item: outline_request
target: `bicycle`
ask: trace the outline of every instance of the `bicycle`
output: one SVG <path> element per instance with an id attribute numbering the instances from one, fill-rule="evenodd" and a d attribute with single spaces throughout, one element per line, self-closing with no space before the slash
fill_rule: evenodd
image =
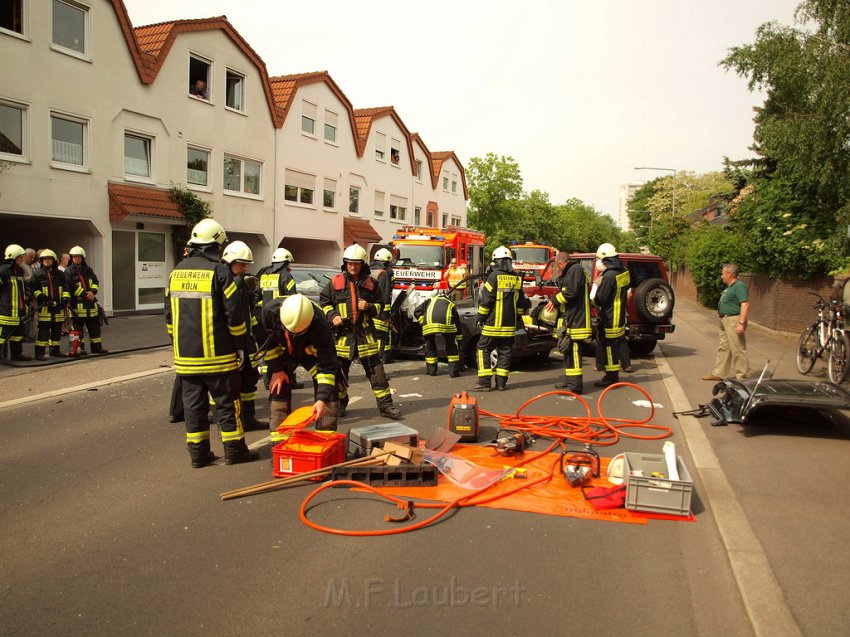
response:
<path id="1" fill-rule="evenodd" d="M 835 383 L 841 383 L 848 372 L 848 360 L 850 360 L 850 340 L 845 333 L 844 324 L 845 307 L 838 301 L 824 301 L 820 295 L 814 292 L 808 292 L 819 300 L 813 306 L 818 312 L 818 319 L 802 332 L 798 345 L 796 359 L 798 371 L 802 374 L 808 374 L 814 366 L 816 360 L 827 354 L 827 369 L 830 380 Z"/>

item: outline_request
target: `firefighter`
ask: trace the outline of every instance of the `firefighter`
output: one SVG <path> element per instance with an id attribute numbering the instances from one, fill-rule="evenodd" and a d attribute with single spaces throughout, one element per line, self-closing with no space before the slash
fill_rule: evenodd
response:
<path id="1" fill-rule="evenodd" d="M 4 251 L 4 259 L 0 265 L 0 359 L 5 359 L 6 353 L 6 343 L 9 342 L 10 360 L 15 361 L 30 361 L 31 357 L 22 353 L 25 324 L 27 313 L 25 274 L 22 266 L 24 259 L 25 251 L 22 246 L 15 244 L 9 244 Z"/>
<path id="2" fill-rule="evenodd" d="M 84 330 L 87 330 L 92 353 L 99 354 L 105 354 L 109 351 L 102 348 L 101 327 L 101 318 L 102 309 L 99 304 L 96 297 L 99 290 L 99 280 L 92 268 L 86 263 L 86 252 L 80 245 L 72 247 L 69 252 L 72 262 L 70 266 L 65 270 L 66 284 L 71 296 L 71 309 L 74 329 L 79 333 L 80 345 L 76 355 L 86 355 L 83 338 Z"/>
<path id="3" fill-rule="evenodd" d="M 564 379 L 555 384 L 555 389 L 565 389 L 580 395 L 583 391 L 582 361 L 580 347 L 582 342 L 592 336 L 588 280 L 580 261 L 570 258 L 566 252 L 560 252 L 554 260 L 559 273 L 557 281 L 558 291 L 544 308 L 548 312 L 557 311 L 556 333 L 558 340 L 558 347 L 564 358 Z"/>
<path id="4" fill-rule="evenodd" d="M 257 385 L 259 378 L 257 367 L 258 362 L 256 357 L 258 349 L 254 335 L 254 331 L 257 325 L 257 319 L 254 312 L 254 302 L 251 291 L 245 280 L 249 264 L 253 263 L 253 255 L 249 247 L 243 241 L 235 241 L 228 244 L 223 251 L 222 259 L 228 266 L 237 286 L 237 293 L 247 325 L 245 355 L 240 368 L 240 399 L 242 407 L 242 422 L 244 431 L 264 430 L 267 425 L 257 420 L 255 403 Z"/>
<path id="5" fill-rule="evenodd" d="M 342 272 L 334 276 L 321 292 L 320 299 L 321 308 L 335 329 L 335 345 L 340 367 L 337 385 L 344 386 L 347 382 L 350 367 L 353 360 L 359 358 L 373 391 L 381 415 L 393 419 L 398 419 L 402 416 L 399 410 L 393 403 L 387 377 L 381 359 L 373 321 L 383 307 L 383 303 L 377 284 L 371 276 L 365 249 L 355 243 L 344 250 Z M 347 388 L 340 392 L 340 416 L 344 416 L 348 402 Z"/>
<path id="6" fill-rule="evenodd" d="M 461 376 L 460 369 L 459 343 L 462 338 L 462 333 L 458 313 L 454 303 L 443 294 L 438 294 L 421 303 L 414 311 L 414 315 L 422 327 L 422 331 L 425 341 L 425 351 L 426 373 L 430 376 L 438 376 L 438 368 L 437 335 L 442 334 L 445 345 L 450 377 L 454 378 Z"/>
<path id="7" fill-rule="evenodd" d="M 66 286 L 66 279 L 63 272 L 59 270 L 57 257 L 54 251 L 47 249 L 41 251 L 39 258 L 41 267 L 35 271 L 34 278 L 32 285 L 33 295 L 38 308 L 37 314 L 38 328 L 35 344 L 35 358 L 42 361 L 46 359 L 45 353 L 48 346 L 50 357 L 62 357 L 61 346 L 61 330 L 70 301 L 70 294 Z"/>
<path id="8" fill-rule="evenodd" d="M 266 268 L 259 274 L 260 284 L 263 294 L 263 304 L 270 302 L 272 299 L 296 293 L 296 282 L 290 271 L 289 266 L 293 259 L 291 252 L 284 248 L 277 248 L 273 253 L 271 266 Z"/>
<path id="9" fill-rule="evenodd" d="M 234 464 L 256 460 L 259 454 L 248 449 L 244 439 L 239 370 L 244 359 L 247 345 L 247 324 L 233 277 L 227 266 L 221 262 L 221 246 L 226 240 L 226 234 L 220 223 L 206 217 L 193 227 L 188 244 L 188 255 L 171 273 L 166 291 L 165 320 L 173 345 L 175 371 L 181 378 L 188 447 L 192 468 L 203 468 L 217 459 L 210 447 L 208 395 L 215 404 L 226 464 Z"/>
<path id="10" fill-rule="evenodd" d="M 603 347 L 604 377 L 593 384 L 598 387 L 605 387 L 619 382 L 620 360 L 619 350 L 625 337 L 625 330 L 627 307 L 627 296 L 630 283 L 630 274 L 619 258 L 615 247 L 609 243 L 602 243 L 597 250 L 596 256 L 605 268 L 601 275 L 593 300 L 598 309 L 597 347 Z"/>
<path id="11" fill-rule="evenodd" d="M 392 361 L 391 333 L 393 328 L 391 318 L 392 296 L 394 281 L 394 274 L 391 264 L 393 260 L 393 255 L 391 251 L 385 248 L 381 248 L 374 255 L 373 271 L 372 275 L 378 285 L 382 302 L 382 309 L 374 320 L 374 324 L 379 342 L 379 349 L 384 364 Z"/>
<path id="12" fill-rule="evenodd" d="M 339 364 L 330 325 L 322 310 L 307 297 L 300 294 L 274 299 L 262 309 L 262 324 L 271 336 L 265 357 L 272 375 L 269 386 L 270 412 L 270 433 L 272 444 L 280 443 L 285 437 L 276 430 L 292 409 L 292 386 L 291 379 L 294 371 L 299 365 L 307 370 L 313 378 L 314 392 L 314 410 L 317 430 L 336 431 L 340 409 L 338 384 L 339 380 Z"/>
<path id="13" fill-rule="evenodd" d="M 529 305 L 523 292 L 522 277 L 512 270 L 512 257 L 508 248 L 501 246 L 493 251 L 493 267 L 481 289 L 477 326 L 481 333 L 477 347 L 478 381 L 473 389 L 479 391 L 491 391 L 491 377 L 495 374 L 495 388 L 500 391 L 505 390 L 511 363 L 513 342 L 520 318 Z M 495 370 L 491 370 L 489 363 L 490 355 L 494 349 L 498 354 Z"/>

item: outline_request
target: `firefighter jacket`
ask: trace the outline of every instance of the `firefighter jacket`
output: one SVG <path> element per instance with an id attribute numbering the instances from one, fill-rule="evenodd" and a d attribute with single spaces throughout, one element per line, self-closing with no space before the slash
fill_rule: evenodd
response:
<path id="1" fill-rule="evenodd" d="M 216 243 L 200 246 L 191 246 L 189 254 L 171 273 L 166 291 L 165 317 L 168 332 L 173 342 L 175 371 L 179 375 L 208 375 L 235 372 L 239 367 L 236 350 L 245 350 L 247 334 L 246 320 L 239 298 L 237 285 L 226 264 L 219 262 L 219 247 Z"/>
<path id="2" fill-rule="evenodd" d="M 460 320 L 455 304 L 444 295 L 435 295 L 422 303 L 414 310 L 414 316 L 422 327 L 422 335 L 437 334 L 456 334 L 459 339 L 461 335 Z"/>
<path id="3" fill-rule="evenodd" d="M 25 299 L 25 282 L 23 269 L 15 263 L 15 259 L 7 259 L 0 263 L 0 325 L 17 327 L 27 316 L 27 305 Z"/>
<path id="4" fill-rule="evenodd" d="M 262 324 L 269 335 L 268 346 L 265 357 L 270 372 L 285 371 L 290 377 L 298 365 L 304 367 L 317 382 L 316 400 L 321 400 L 327 403 L 332 401 L 339 363 L 330 324 L 321 309 L 314 304 L 314 317 L 306 331 L 299 334 L 290 334 L 282 325 L 279 314 L 283 299 L 278 298 L 264 306 L 262 312 Z"/>
<path id="5" fill-rule="evenodd" d="M 43 322 L 60 321 L 64 320 L 64 312 L 70 302 L 70 294 L 67 288 L 67 281 L 63 272 L 58 269 L 58 265 L 54 262 L 53 266 L 49 268 L 42 267 L 34 272 L 34 277 L 31 285 L 32 295 L 38 305 L 38 320 Z"/>
<path id="6" fill-rule="evenodd" d="M 258 320 L 255 311 L 255 303 L 250 289 L 243 275 L 232 276 L 237 287 L 236 296 L 246 323 L 247 328 L 244 352 L 247 356 L 252 356 L 257 352 L 258 348 L 254 335 L 256 329 L 258 324 Z M 251 363 L 256 364 L 256 361 L 252 359 Z"/>
<path id="7" fill-rule="evenodd" d="M 511 269 L 509 260 L 503 259 L 504 264 L 497 264 L 487 277 L 481 289 L 478 311 L 478 320 L 482 325 L 481 335 L 488 337 L 505 337 L 509 338 L 514 336 L 521 316 L 528 306 L 528 302 L 523 291 L 522 277 Z"/>
<path id="8" fill-rule="evenodd" d="M 564 327 L 568 335 L 574 340 L 582 340 L 591 338 L 592 334 L 588 279 L 580 262 L 576 260 L 569 260 L 558 282 L 559 291 L 553 296 L 553 303 L 558 307 L 559 317 L 557 328 Z"/>
<path id="9" fill-rule="evenodd" d="M 607 267 L 603 272 L 593 301 L 599 309 L 599 317 L 600 327 L 604 329 L 604 337 L 610 339 L 624 337 L 627 311 L 627 297 L 630 284 L 630 274 L 618 257 L 608 257 L 601 261 Z"/>
<path id="10" fill-rule="evenodd" d="M 265 304 L 275 298 L 288 296 L 296 293 L 296 282 L 288 268 L 282 263 L 275 263 L 259 275 L 263 298 L 261 303 Z"/>
<path id="11" fill-rule="evenodd" d="M 96 299 L 88 300 L 85 295 L 90 291 L 96 296 L 99 290 L 99 279 L 87 263 L 84 258 L 79 266 L 72 263 L 65 269 L 66 284 L 71 297 L 71 309 L 76 318 L 91 318 L 99 315 L 99 305 Z"/>
<path id="12" fill-rule="evenodd" d="M 395 276 L 392 267 L 376 261 L 372 275 L 378 286 L 379 291 L 382 304 L 382 308 L 378 315 L 374 320 L 375 328 L 380 331 L 387 332 L 390 330 L 390 321 L 392 302 L 392 294 Z"/>
<path id="13" fill-rule="evenodd" d="M 321 308 L 330 323 L 335 334 L 335 343 L 338 356 L 347 359 L 365 358 L 379 354 L 379 343 L 375 334 L 374 320 L 383 308 L 383 304 L 377 284 L 371 276 L 369 267 L 364 262 L 358 280 L 353 280 L 345 270 L 334 276 L 321 292 L 320 297 Z M 361 298 L 368 303 L 366 310 L 361 311 L 356 305 Z M 333 320 L 337 315 L 343 319 L 343 325 L 334 328 Z"/>

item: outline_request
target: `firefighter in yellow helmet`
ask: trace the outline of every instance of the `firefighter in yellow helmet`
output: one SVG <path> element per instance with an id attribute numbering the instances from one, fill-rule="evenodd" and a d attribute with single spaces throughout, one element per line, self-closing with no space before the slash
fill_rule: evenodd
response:
<path id="1" fill-rule="evenodd" d="M 165 315 L 168 332 L 172 338 L 175 370 L 181 379 L 188 449 L 192 466 L 197 469 L 206 466 L 217 458 L 210 448 L 210 432 L 208 396 L 213 400 L 220 429 L 226 465 L 256 460 L 259 454 L 248 449 L 244 439 L 239 371 L 245 356 L 247 329 L 246 319 L 237 294 L 237 286 L 229 269 L 221 260 L 221 246 L 226 240 L 226 234 L 219 222 L 206 218 L 194 226 L 188 244 L 188 255 L 172 271 L 166 291 Z"/>
<path id="2" fill-rule="evenodd" d="M 378 285 L 383 306 L 378 315 L 374 320 L 375 329 L 377 334 L 382 361 L 386 363 L 392 361 L 392 348 L 391 344 L 392 322 L 391 317 L 392 295 L 395 275 L 392 267 L 393 255 L 388 248 L 380 248 L 374 255 L 374 261 L 372 265 L 372 275 Z"/>
<path id="3" fill-rule="evenodd" d="M 361 246 L 354 244 L 344 250 L 342 272 L 334 276 L 321 292 L 319 304 L 335 330 L 335 345 L 340 367 L 339 387 L 346 385 L 351 364 L 354 359 L 359 359 L 370 382 L 381 415 L 395 420 L 401 418 L 401 412 L 393 403 L 388 381 L 380 355 L 379 343 L 375 333 L 374 321 L 384 306 L 376 281 L 370 276 L 370 269 L 366 263 L 367 253 Z M 344 416 L 348 401 L 347 389 L 340 394 L 340 416 Z"/>
<path id="4" fill-rule="evenodd" d="M 32 358 L 23 354 L 24 322 L 27 316 L 26 289 L 25 275 L 22 266 L 24 259 L 25 251 L 23 247 L 17 244 L 10 244 L 5 249 L 3 255 L 4 259 L 0 264 L 0 359 L 6 360 L 6 344 L 9 343 L 10 359 L 14 361 L 28 361 Z"/>

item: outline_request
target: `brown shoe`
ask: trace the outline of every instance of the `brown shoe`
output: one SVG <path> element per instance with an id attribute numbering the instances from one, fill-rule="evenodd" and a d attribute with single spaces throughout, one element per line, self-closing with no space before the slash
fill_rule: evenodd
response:
<path id="1" fill-rule="evenodd" d="M 723 380 L 723 379 L 717 376 L 713 375 L 706 375 L 702 377 L 702 380 L 711 381 L 719 381 Z"/>

